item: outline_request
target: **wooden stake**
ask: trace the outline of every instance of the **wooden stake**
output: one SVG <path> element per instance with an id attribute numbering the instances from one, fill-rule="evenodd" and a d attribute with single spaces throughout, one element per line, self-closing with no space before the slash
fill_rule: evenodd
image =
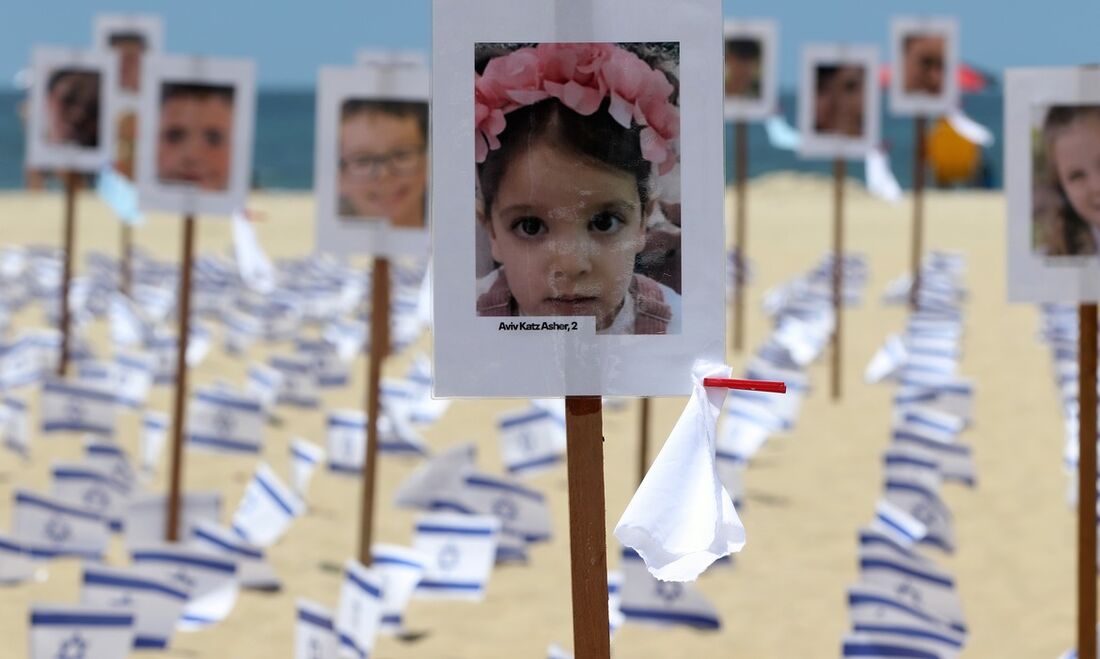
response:
<path id="1" fill-rule="evenodd" d="M 132 227 L 128 224 L 122 221 L 120 236 L 121 240 L 120 251 L 120 290 L 125 296 L 130 296 L 132 292 Z"/>
<path id="2" fill-rule="evenodd" d="M 833 271 L 833 299 L 835 323 L 832 345 L 832 385 L 831 394 L 834 401 L 839 400 L 841 396 L 842 370 L 842 329 L 843 295 L 843 215 L 844 185 L 846 173 L 846 161 L 838 158 L 834 162 L 834 241 L 833 252 L 834 256 Z"/>
<path id="3" fill-rule="evenodd" d="M 1097 499 L 1097 304 L 1086 304 L 1079 307 L 1079 461 L 1078 488 L 1078 567 L 1077 602 L 1078 612 L 1077 639 L 1078 659 L 1097 659 L 1097 516 L 1095 503 Z"/>
<path id="4" fill-rule="evenodd" d="M 389 308 L 390 286 L 389 261 L 383 257 L 376 257 L 373 262 L 371 296 L 370 337 L 366 394 L 366 412 L 367 422 L 365 456 L 362 472 L 362 483 L 359 560 L 364 565 L 369 566 L 372 562 L 371 550 L 378 447 L 378 426 L 380 414 L 380 384 L 382 365 L 389 352 Z"/>
<path id="5" fill-rule="evenodd" d="M 600 397 L 566 397 L 567 460 L 574 650 L 577 659 L 610 659 L 608 600 L 605 493 L 603 468 L 602 403 Z"/>
<path id="6" fill-rule="evenodd" d="M 79 180 L 76 171 L 66 171 L 63 176 L 65 192 L 64 220 L 63 233 L 63 274 L 60 297 L 60 321 L 61 341 L 60 356 L 58 366 L 58 375 L 63 378 L 67 372 L 71 349 L 70 327 L 71 323 L 69 300 L 70 285 L 72 277 L 75 242 L 75 213 L 77 188 Z"/>
<path id="7" fill-rule="evenodd" d="M 639 443 L 638 483 L 640 484 L 644 478 L 648 468 L 649 421 L 650 421 L 650 399 L 644 397 L 640 399 L 639 420 Z"/>
<path id="8" fill-rule="evenodd" d="M 926 151 L 925 145 L 926 137 L 926 119 L 922 115 L 915 118 L 914 143 L 913 219 L 911 245 L 911 272 L 910 307 L 916 311 L 920 284 L 920 271 L 923 248 L 923 194 L 925 185 Z"/>
<path id="9" fill-rule="evenodd" d="M 173 425 L 167 517 L 165 533 L 166 542 L 179 542 L 183 461 L 183 431 L 188 391 L 188 370 L 186 354 L 189 341 L 190 307 L 195 226 L 194 215 L 185 215 L 183 226 L 182 252 L 180 266 L 180 281 L 179 298 L 177 306 L 178 321 L 176 373 Z"/>
<path id="10" fill-rule="evenodd" d="M 735 251 L 738 265 L 734 283 L 733 337 L 734 351 L 738 353 L 742 352 L 744 345 L 744 270 L 747 260 L 747 245 L 746 241 L 747 225 L 747 191 L 748 147 L 747 124 L 743 121 L 736 121 L 735 126 Z"/>

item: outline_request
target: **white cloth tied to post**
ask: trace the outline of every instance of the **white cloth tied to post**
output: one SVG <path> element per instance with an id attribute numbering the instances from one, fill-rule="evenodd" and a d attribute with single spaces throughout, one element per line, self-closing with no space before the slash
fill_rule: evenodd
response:
<path id="1" fill-rule="evenodd" d="M 902 190 L 891 168 L 889 156 L 883 148 L 875 147 L 867 152 L 865 159 L 865 178 L 868 191 L 874 196 L 893 203 L 899 202 L 902 197 Z"/>
<path id="2" fill-rule="evenodd" d="M 729 378 L 730 367 L 709 362 L 697 362 L 693 370 L 693 392 L 687 406 L 619 521 L 614 532 L 619 541 L 638 552 L 655 578 L 668 581 L 690 581 L 696 579 L 713 561 L 743 549 L 746 540 L 745 529 L 737 515 L 732 499 L 719 478 L 716 457 L 717 420 L 726 392 L 724 388 L 704 388 L 703 379 L 707 377 Z"/>
<path id="3" fill-rule="evenodd" d="M 270 260 L 264 252 L 248 219 L 243 213 L 237 212 L 232 215 L 234 250 L 240 277 L 249 288 L 261 293 L 270 293 L 276 289 L 276 272 Z"/>

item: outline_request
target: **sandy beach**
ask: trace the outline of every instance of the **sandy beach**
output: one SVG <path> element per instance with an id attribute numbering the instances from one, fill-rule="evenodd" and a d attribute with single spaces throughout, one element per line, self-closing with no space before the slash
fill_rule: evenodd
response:
<path id="1" fill-rule="evenodd" d="M 713 568 L 697 584 L 723 616 L 720 632 L 623 626 L 613 644 L 613 655 L 624 658 L 727 657 L 755 659 L 836 657 L 848 626 L 845 589 L 857 579 L 857 529 L 869 521 L 882 488 L 882 453 L 889 441 L 892 385 L 864 385 L 862 370 L 887 335 L 902 329 L 907 310 L 879 302 L 885 285 L 908 269 L 911 204 L 891 205 L 866 194 L 860 181 L 850 180 L 846 192 L 846 246 L 866 255 L 870 273 L 864 303 L 844 315 L 843 400 L 828 398 L 828 358 L 809 367 L 812 390 L 793 432 L 772 438 L 746 472 L 746 502 L 740 511 L 749 541 L 732 566 Z M 950 556 L 922 550 L 956 577 L 971 633 L 963 657 L 1054 658 L 1074 642 L 1075 520 L 1065 501 L 1067 482 L 1062 465 L 1062 422 L 1047 349 L 1037 340 L 1038 310 L 1005 302 L 1005 200 L 999 192 L 929 192 L 926 203 L 926 247 L 959 250 L 967 257 L 964 354 L 959 371 L 976 382 L 974 425 L 960 439 L 973 445 L 979 483 L 973 490 L 949 483 L 942 491 L 954 518 L 958 550 Z M 572 647 L 565 465 L 531 479 L 549 498 L 556 533 L 551 541 L 531 547 L 529 564 L 496 568 L 483 603 L 413 601 L 405 614 L 408 628 L 425 634 L 416 642 L 380 637 L 375 658 L 504 659 L 544 657 L 549 643 Z M 359 480 L 319 470 L 311 486 L 310 510 L 268 554 L 285 587 L 277 594 L 244 592 L 228 620 L 207 631 L 177 635 L 167 656 L 209 659 L 254 659 L 292 656 L 296 597 L 335 607 L 341 578 L 339 566 L 356 551 Z M 765 290 L 813 267 L 832 244 L 832 186 L 827 178 L 776 174 L 750 182 L 748 248 L 756 277 L 749 290 L 746 353 L 728 356 L 737 374 L 771 328 L 759 305 Z M 0 657 L 24 656 L 29 603 L 78 601 L 80 565 L 72 560 L 48 564 L 49 580 L 0 589 Z M 468 439 L 477 443 L 479 467 L 490 473 L 501 473 L 496 416 L 525 406 L 521 400 L 458 401 L 424 435 L 434 451 Z M 267 216 L 256 225 L 260 240 L 271 257 L 304 257 L 313 244 L 313 198 L 302 194 L 259 193 L 250 205 Z M 325 391 L 322 410 L 277 409 L 281 424 L 268 427 L 263 458 L 284 476 L 288 467 L 288 442 L 298 436 L 324 444 L 324 409 L 362 406 L 366 365 L 360 356 L 349 388 Z M 636 486 L 637 403 L 632 402 L 604 416 L 608 537 Z M 79 436 L 34 434 L 30 462 L 0 451 L 0 530 L 10 525 L 12 491 L 17 485 L 47 492 L 51 461 L 80 457 Z M 62 195 L 0 192 L 0 244 L 57 244 L 61 237 Z M 187 490 L 220 490 L 230 515 L 256 465 L 255 457 L 229 457 L 186 451 L 185 480 Z M 377 541 L 409 545 L 415 513 L 391 506 L 394 491 L 418 461 L 386 455 L 379 464 Z M 120 229 L 107 207 L 89 193 L 78 199 L 78 250 L 117 253 Z M 193 388 L 220 378 L 240 384 L 250 363 L 287 349 L 285 345 L 257 345 L 242 359 L 220 351 L 220 329 L 214 333 L 218 346 L 190 376 Z M 136 244 L 162 259 L 179 259 L 181 225 L 178 217 L 154 214 L 135 233 Z M 200 253 L 231 250 L 230 222 L 201 217 L 197 243 Z M 672 397 L 654 403 L 653 440 L 659 447 L 686 402 Z M 418 343 L 386 362 L 385 374 L 402 375 L 415 356 L 432 348 L 427 334 Z M 129 412 L 120 417 L 118 441 L 135 455 L 139 417 Z M 155 388 L 148 407 L 170 412 L 171 388 Z M 16 318 L 16 327 L 41 326 L 40 309 L 36 306 Z M 92 333 L 95 347 L 107 349 L 106 329 L 99 324 Z M 147 490 L 165 489 L 164 461 Z M 32 428 L 37 428 L 37 393 L 29 389 Z M 122 542 L 114 539 L 111 561 L 123 560 Z M 608 562 L 618 563 L 618 546 L 613 540 Z"/>

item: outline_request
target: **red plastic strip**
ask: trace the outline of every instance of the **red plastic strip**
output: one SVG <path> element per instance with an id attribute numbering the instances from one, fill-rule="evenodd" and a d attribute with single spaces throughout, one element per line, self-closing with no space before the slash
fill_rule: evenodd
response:
<path id="1" fill-rule="evenodd" d="M 787 390 L 786 383 L 779 381 L 749 380 L 739 379 L 714 378 L 705 378 L 703 382 L 705 387 L 723 387 L 729 389 L 735 389 L 785 394 Z"/>

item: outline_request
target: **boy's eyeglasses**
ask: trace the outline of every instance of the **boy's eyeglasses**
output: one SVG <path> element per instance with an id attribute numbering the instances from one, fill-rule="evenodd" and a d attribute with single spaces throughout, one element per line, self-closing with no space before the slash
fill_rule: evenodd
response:
<path id="1" fill-rule="evenodd" d="M 341 158 L 339 163 L 341 171 L 345 171 L 354 177 L 369 180 L 380 178 L 385 167 L 392 175 L 403 176 L 413 174 L 420 164 L 421 158 L 425 150 L 425 146 L 418 146 L 394 150 L 382 155 L 357 154 L 345 158 Z"/>

